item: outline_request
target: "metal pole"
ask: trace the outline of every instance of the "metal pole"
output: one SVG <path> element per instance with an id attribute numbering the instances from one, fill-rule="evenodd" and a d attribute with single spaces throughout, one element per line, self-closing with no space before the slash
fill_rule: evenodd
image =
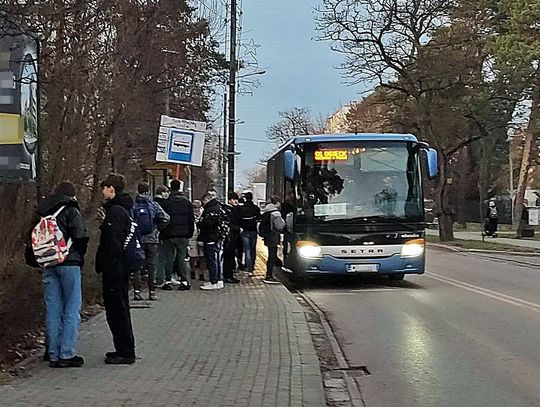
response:
<path id="1" fill-rule="evenodd" d="M 230 40 L 230 60 L 229 93 L 229 128 L 227 156 L 228 164 L 228 191 L 233 192 L 235 188 L 235 162 L 234 158 L 235 148 L 235 123 L 236 119 L 235 114 L 236 82 L 237 63 L 236 56 L 237 26 L 237 0 L 231 0 L 231 17 Z"/>
<path id="2" fill-rule="evenodd" d="M 219 152 L 220 156 L 220 163 L 222 171 L 221 173 L 222 181 L 222 190 L 224 202 L 226 202 L 227 190 L 228 192 L 227 183 L 228 179 L 227 174 L 228 145 L 227 140 L 227 126 L 228 122 L 227 109 L 227 93 L 224 93 L 224 107 L 223 115 L 224 119 L 223 126 L 223 145 Z"/>

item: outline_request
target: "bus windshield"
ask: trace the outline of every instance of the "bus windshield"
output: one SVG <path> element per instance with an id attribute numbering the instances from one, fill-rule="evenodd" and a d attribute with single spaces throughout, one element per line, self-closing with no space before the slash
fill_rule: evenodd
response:
<path id="1" fill-rule="evenodd" d="M 352 223 L 391 222 L 396 220 L 409 221 L 423 221 L 423 209 L 421 183 L 418 157 L 412 143 L 404 142 L 331 142 L 307 144 L 303 145 L 301 172 L 299 186 L 299 196 L 297 218 L 298 223 L 318 224 L 323 223 Z"/>

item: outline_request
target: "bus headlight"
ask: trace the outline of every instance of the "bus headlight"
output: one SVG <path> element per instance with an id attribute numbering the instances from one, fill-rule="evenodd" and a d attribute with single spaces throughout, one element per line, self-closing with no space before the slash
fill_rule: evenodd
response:
<path id="1" fill-rule="evenodd" d="M 322 257 L 322 251 L 320 246 L 313 242 L 307 241 L 298 241 L 297 244 L 297 248 L 299 255 L 305 258 L 318 258 Z"/>
<path id="2" fill-rule="evenodd" d="M 425 249 L 425 239 L 416 239 L 406 242 L 403 246 L 401 252 L 401 257 L 416 257 L 420 256 L 424 253 Z"/>

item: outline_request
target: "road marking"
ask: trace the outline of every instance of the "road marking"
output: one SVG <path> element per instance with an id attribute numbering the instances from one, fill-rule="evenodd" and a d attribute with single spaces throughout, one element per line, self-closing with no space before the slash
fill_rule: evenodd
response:
<path id="1" fill-rule="evenodd" d="M 540 312 L 540 304 L 528 301 L 515 297 L 474 285 L 458 280 L 453 279 L 449 277 L 440 275 L 435 273 L 430 272 L 425 274 L 427 276 L 433 279 L 473 292 L 501 301 L 521 307 L 528 308 L 537 312 Z"/>

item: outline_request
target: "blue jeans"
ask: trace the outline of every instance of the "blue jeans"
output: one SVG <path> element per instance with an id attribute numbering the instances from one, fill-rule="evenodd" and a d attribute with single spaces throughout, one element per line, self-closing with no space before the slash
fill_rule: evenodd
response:
<path id="1" fill-rule="evenodd" d="M 253 272 L 254 270 L 256 254 L 256 248 L 258 236 L 256 231 L 242 231 L 241 234 L 243 245 L 245 257 L 245 265 L 248 272 Z"/>
<path id="2" fill-rule="evenodd" d="M 217 242 L 215 243 L 205 243 L 204 248 L 204 253 L 207 266 L 209 273 L 209 277 L 210 283 L 215 284 L 219 281 L 223 281 L 222 246 L 222 242 Z"/>
<path id="3" fill-rule="evenodd" d="M 58 361 L 59 358 L 64 359 L 69 359 L 76 355 L 75 347 L 77 342 L 80 324 L 80 315 L 82 299 L 81 286 L 81 271 L 79 266 L 58 266 L 44 269 L 42 278 L 44 290 L 44 295 L 46 307 L 46 331 L 49 357 L 51 361 Z"/>

